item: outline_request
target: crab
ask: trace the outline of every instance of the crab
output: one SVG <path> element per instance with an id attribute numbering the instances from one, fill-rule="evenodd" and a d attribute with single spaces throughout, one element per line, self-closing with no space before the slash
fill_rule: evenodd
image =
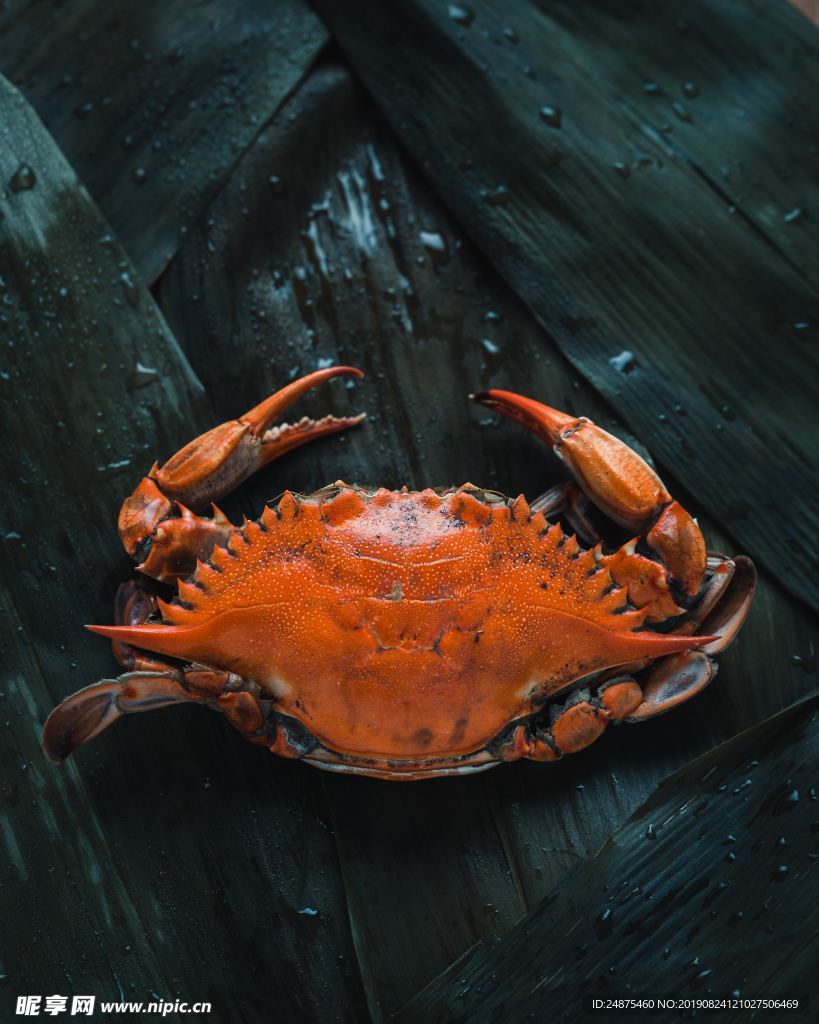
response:
<path id="1" fill-rule="evenodd" d="M 177 590 L 171 602 L 135 580 L 121 585 L 115 601 L 115 624 L 87 627 L 110 641 L 124 673 L 74 692 L 50 713 L 42 739 L 48 757 L 59 761 L 124 715 L 190 701 L 221 711 L 249 742 L 329 770 L 404 780 L 477 772 L 521 757 L 549 763 L 589 746 L 612 723 L 647 721 L 698 694 L 715 675 L 714 657 L 731 643 L 746 618 L 757 580 L 751 560 L 708 552 L 698 524 L 668 492 L 656 473 L 631 447 L 593 423 L 509 392 L 494 389 L 471 397 L 523 425 L 551 444 L 575 477 L 531 502 L 467 484 L 456 488 L 394 491 L 335 483 L 306 496 L 289 492 L 263 509 L 260 518 L 234 527 L 214 503 L 265 464 L 305 442 L 357 425 L 364 416 L 278 423 L 282 413 L 306 391 L 338 375 L 363 376 L 353 367 L 339 366 L 317 371 L 288 385 L 245 414 L 198 437 L 142 480 L 119 511 L 119 536 L 141 573 Z M 608 536 L 620 536 L 614 544 L 601 541 L 595 521 L 603 515 Z"/>

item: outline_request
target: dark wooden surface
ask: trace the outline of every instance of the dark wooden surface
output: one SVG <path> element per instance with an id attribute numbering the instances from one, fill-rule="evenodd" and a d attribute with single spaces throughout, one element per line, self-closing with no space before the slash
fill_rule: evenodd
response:
<path id="1" fill-rule="evenodd" d="M 212 999 L 217 1020 L 387 1020 L 478 941 L 490 948 L 553 891 L 570 898 L 582 866 L 651 794 L 661 777 L 816 688 L 816 616 L 784 587 L 807 593 L 809 581 L 788 581 L 789 542 L 815 514 L 816 488 L 799 493 L 790 475 L 775 495 L 758 496 L 759 481 L 785 449 L 791 470 L 816 442 L 816 418 L 806 417 L 815 347 L 808 330 L 778 347 L 778 376 L 768 373 L 769 335 L 749 333 L 739 373 L 727 372 L 731 347 L 696 351 L 699 380 L 674 379 L 680 413 L 668 407 L 673 446 L 661 441 L 653 421 L 657 379 L 686 348 L 656 325 L 653 286 L 629 284 L 604 354 L 634 350 L 641 368 L 612 384 L 583 328 L 570 346 L 551 326 L 576 308 L 573 288 L 542 279 L 551 325 L 527 289 L 540 264 L 509 268 L 510 237 L 486 245 L 463 195 L 443 188 L 435 163 L 419 157 L 394 110 L 390 81 L 371 99 L 336 49 L 303 76 L 269 122 L 269 106 L 218 190 L 209 160 L 189 163 L 185 189 L 200 217 L 180 236 L 173 204 L 156 200 L 160 235 L 151 235 L 152 199 L 131 202 L 122 241 L 150 278 L 175 254 L 151 295 L 45 130 L 18 95 L 3 91 L 0 182 L 9 182 L 23 162 L 37 171 L 34 189 L 4 192 L 0 230 L 3 426 L 2 580 L 5 719 L 0 900 L 13 941 L 0 958 L 0 1015 L 24 992 L 96 992 L 100 997 Z M 518 389 L 595 419 L 633 443 L 647 444 L 671 490 L 698 516 L 714 549 L 742 550 L 726 501 L 743 502 L 771 523 L 770 498 L 780 509 L 770 537 L 786 554 L 765 572 L 748 627 L 724 657 L 716 684 L 679 712 L 642 727 L 613 729 L 595 747 L 554 767 L 519 763 L 473 778 L 401 786 L 327 775 L 246 745 L 224 722 L 193 707 L 127 719 L 60 768 L 46 763 L 39 749 L 39 728 L 54 701 L 115 668 L 105 644 L 81 631 L 83 622 L 108 621 L 115 585 L 132 571 L 114 533 L 117 504 L 143 471 L 213 422 L 236 415 L 292 376 L 339 359 L 362 366 L 368 377 L 350 386 L 335 382 L 301 403 L 305 413 L 365 409 L 369 420 L 350 434 L 295 452 L 248 483 L 224 505 L 231 515 L 252 514 L 286 487 L 308 491 L 337 478 L 392 486 L 473 482 L 532 497 L 565 475 L 556 459 L 532 437 L 467 402 L 468 392 L 490 385 Z M 770 296 L 776 282 L 812 302 L 816 220 L 804 219 L 805 243 L 772 246 L 732 219 L 710 219 L 707 249 L 743 261 L 745 278 L 697 256 L 690 269 L 699 299 L 686 312 L 695 339 L 715 336 L 705 306 L 746 323 L 747 279 Z M 676 220 L 660 227 L 673 238 L 715 193 L 683 160 L 661 184 Z M 779 396 L 798 433 L 762 457 L 753 365 L 769 398 L 780 375 L 789 377 Z M 579 219 L 600 234 L 588 255 L 602 280 L 617 258 L 605 214 L 596 203 L 580 206 Z M 752 217 L 761 218 L 779 160 L 798 162 L 791 132 L 767 146 Z M 105 197 L 125 196 L 131 165 L 114 159 L 92 193 L 112 217 Z M 80 172 L 87 120 L 76 119 L 79 142 L 58 117 L 51 129 Z M 797 69 L 782 62 L 764 81 L 798 101 Z M 668 285 L 669 249 L 644 250 L 640 263 Z M 599 191 L 610 212 L 637 178 L 636 169 Z M 517 44 L 504 34 L 492 52 L 521 52 L 529 8 L 520 7 Z M 695 34 L 682 37 L 717 74 L 720 55 Z M 756 96 L 741 127 L 770 125 L 763 99 Z M 583 302 L 608 324 L 613 298 L 602 293 Z M 705 459 L 718 468 L 719 496 L 702 484 Z M 639 48 L 643 22 L 662 40 L 655 14 L 629 24 Z M 459 62 L 439 67 L 438 80 L 459 86 Z M 577 39 L 593 41 L 608 23 L 591 18 Z M 449 121 L 428 105 L 430 137 Z M 711 129 L 699 161 L 725 142 Z M 32 101 L 48 122 L 49 105 L 30 85 Z M 129 94 L 112 89 L 110 120 Z M 540 242 L 548 255 L 561 249 L 548 231 Z M 718 861 L 725 851 L 707 836 L 704 845 Z M 772 7 L 773 33 L 790 24 Z M 513 77 L 486 56 L 504 86 Z M 577 188 L 590 171 L 578 155 Z M 416 73 L 400 70 L 407 96 Z M 337 36 L 354 58 L 347 26 Z M 717 17 L 735 6 L 711 4 Z M 792 471 L 810 480 L 806 462 Z"/>

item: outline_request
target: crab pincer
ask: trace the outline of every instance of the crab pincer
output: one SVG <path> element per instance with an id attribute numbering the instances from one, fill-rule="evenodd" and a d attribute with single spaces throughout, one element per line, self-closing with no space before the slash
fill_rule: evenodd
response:
<path id="1" fill-rule="evenodd" d="M 686 615 L 667 635 L 691 636 L 693 649 L 666 656 L 648 672 L 642 684 L 642 702 L 615 717 L 637 722 L 665 712 L 704 689 L 717 671 L 711 656 L 723 650 L 733 639 L 746 617 L 756 589 L 756 572 L 748 558 L 729 559 L 709 554 L 701 531 L 696 521 L 670 494 L 654 469 L 633 449 L 586 417 L 576 417 L 526 397 L 502 390 L 490 390 L 472 396 L 474 400 L 521 424 L 548 442 L 570 470 L 584 495 L 615 523 L 639 535 L 607 555 L 598 544 L 597 561 L 617 584 L 627 588 L 631 605 L 644 611 L 648 623 Z M 555 489 L 555 506 L 576 503 L 570 496 L 571 485 Z M 722 634 L 693 638 L 699 627 Z M 634 684 L 628 677 L 616 680 L 617 689 Z M 649 557 L 636 551 L 639 543 L 647 549 Z M 631 669 L 637 672 L 649 663 L 637 663 Z"/>
<path id="2" fill-rule="evenodd" d="M 160 467 L 157 463 L 120 507 L 118 526 L 123 546 L 132 557 L 140 558 L 139 571 L 167 583 L 193 572 L 197 559 L 207 559 L 216 544 L 225 544 L 234 528 L 214 503 L 268 463 L 302 444 L 359 424 L 366 416 L 338 417 L 329 415 L 317 420 L 304 417 L 293 423 L 277 423 L 283 413 L 306 392 L 333 378 L 344 375 L 362 377 L 362 371 L 348 366 L 335 366 L 317 371 L 290 383 L 235 420 L 223 423 L 192 440 Z M 212 517 L 198 516 L 197 512 L 213 506 Z"/>
<path id="3" fill-rule="evenodd" d="M 674 501 L 657 474 L 640 455 L 622 441 L 585 417 L 575 417 L 532 399 L 502 390 L 491 390 L 472 396 L 475 400 L 522 424 L 552 445 L 556 453 L 566 464 L 589 499 L 617 524 L 643 535 L 646 546 L 661 558 L 671 573 L 671 579 L 684 596 L 693 597 L 698 591 L 706 569 L 707 554 L 704 540 L 695 520 L 678 502 Z"/>

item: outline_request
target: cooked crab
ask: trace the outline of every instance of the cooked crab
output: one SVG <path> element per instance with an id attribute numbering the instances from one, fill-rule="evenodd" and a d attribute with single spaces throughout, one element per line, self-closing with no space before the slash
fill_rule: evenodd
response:
<path id="1" fill-rule="evenodd" d="M 306 441 L 355 425 L 364 417 L 322 419 L 275 425 L 281 413 L 306 391 L 329 378 L 360 371 L 334 366 L 292 383 L 237 420 L 222 425 L 196 439 L 142 480 L 119 512 L 119 535 L 142 573 L 178 589 L 169 603 L 134 581 L 121 586 L 115 605 L 116 625 L 88 627 L 112 640 L 114 653 L 126 673 L 81 689 L 54 709 L 44 727 L 44 748 L 58 761 L 123 715 L 193 700 L 222 712 L 249 741 L 324 768 L 394 779 L 414 779 L 478 771 L 522 757 L 549 762 L 588 746 L 613 722 L 640 722 L 666 711 L 704 689 L 715 673 L 713 658 L 731 642 L 748 613 L 756 582 L 751 560 L 708 553 L 699 528 L 639 454 L 589 420 L 564 414 L 531 399 L 494 389 L 473 398 L 521 423 L 552 444 L 578 481 L 556 487 L 531 503 L 467 484 L 450 490 L 373 490 L 338 482 L 306 497 L 287 492 L 255 521 L 234 527 L 214 505 L 210 516 L 199 514 L 264 464 Z M 592 504 L 614 522 L 630 539 L 611 547 L 594 534 Z M 587 547 L 565 531 L 557 518 L 567 521 Z"/>

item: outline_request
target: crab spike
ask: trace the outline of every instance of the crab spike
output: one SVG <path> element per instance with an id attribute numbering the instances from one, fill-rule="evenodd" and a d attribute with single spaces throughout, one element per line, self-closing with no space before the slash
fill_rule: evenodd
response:
<path id="1" fill-rule="evenodd" d="M 189 660 L 193 657 L 189 645 L 190 627 L 172 624 L 146 624 L 130 626 L 86 625 L 89 631 L 113 640 L 124 641 L 146 650 L 172 657 Z"/>
<path id="2" fill-rule="evenodd" d="M 212 517 L 213 522 L 219 525 L 224 525 L 231 526 L 230 522 L 225 514 L 215 503 L 211 503 Z"/>

